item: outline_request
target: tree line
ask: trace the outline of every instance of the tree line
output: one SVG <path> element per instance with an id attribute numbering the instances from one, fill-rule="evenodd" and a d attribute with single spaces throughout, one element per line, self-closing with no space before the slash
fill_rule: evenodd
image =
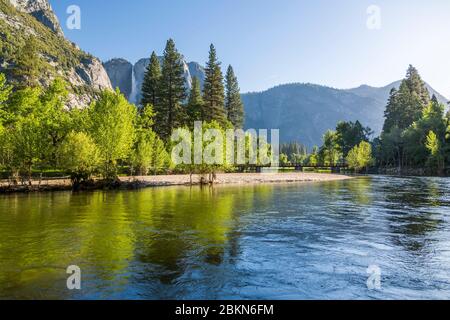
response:
<path id="1" fill-rule="evenodd" d="M 372 166 L 382 170 L 393 169 L 397 173 L 404 173 L 405 169 L 420 169 L 421 173 L 436 175 L 443 175 L 450 161 L 450 111 L 445 113 L 446 106 L 438 101 L 436 96 L 431 96 L 424 82 L 417 71 L 413 66 L 409 66 L 406 76 L 401 83 L 399 89 L 392 88 L 385 112 L 385 122 L 381 135 L 372 140 L 373 132 L 369 127 L 364 127 L 359 121 L 338 123 L 336 129 L 327 131 L 323 137 L 323 144 L 320 148 L 315 146 L 309 155 L 303 147 L 292 148 L 282 147 L 280 158 L 282 162 L 314 165 L 321 164 L 328 165 L 332 164 L 345 163 L 357 171 L 362 171 Z"/>
<path id="2" fill-rule="evenodd" d="M 137 106 L 130 104 L 119 90 L 101 92 L 88 108 L 67 110 L 66 105 L 70 96 L 67 83 L 57 77 L 46 89 L 36 85 L 14 86 L 8 83 L 4 75 L 0 73 L 0 169 L 17 183 L 21 180 L 31 183 L 32 174 L 58 171 L 69 174 L 75 186 L 87 183 L 95 176 L 100 176 L 109 183 L 116 183 L 120 172 L 126 170 L 128 174 L 139 175 L 154 174 L 171 170 L 183 170 L 183 168 L 174 168 L 169 153 L 172 147 L 169 139 L 173 130 L 180 127 L 193 127 L 195 121 L 222 128 L 243 128 L 244 113 L 237 80 L 233 68 L 229 66 L 224 80 L 214 45 L 210 47 L 209 60 L 205 69 L 206 75 L 203 91 L 198 79 L 194 78 L 190 92 L 186 88 L 181 54 L 177 51 L 174 41 L 170 39 L 165 46 L 162 66 L 154 51 L 147 69 L 142 89 L 143 95 L 142 101 Z"/>
<path id="3" fill-rule="evenodd" d="M 186 125 L 192 127 L 195 121 L 209 122 L 216 121 L 225 128 L 229 123 L 235 128 L 242 128 L 244 123 L 244 110 L 237 78 L 231 65 L 228 68 L 224 79 L 215 47 L 211 44 L 208 59 L 205 70 L 205 78 L 203 88 L 201 88 L 199 78 L 193 77 L 191 92 L 187 95 L 182 57 L 178 51 L 173 40 L 169 39 L 166 45 L 161 65 L 157 55 L 154 51 L 150 58 L 150 62 L 146 70 L 142 87 L 142 99 L 140 103 L 140 107 L 152 106 L 155 114 L 154 130 L 163 140 L 167 141 L 174 129 Z"/>

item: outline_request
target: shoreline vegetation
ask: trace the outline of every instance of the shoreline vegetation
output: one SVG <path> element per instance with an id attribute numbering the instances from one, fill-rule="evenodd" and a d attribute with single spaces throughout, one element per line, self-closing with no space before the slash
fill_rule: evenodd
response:
<path id="1" fill-rule="evenodd" d="M 46 87 L 37 84 L 35 77 L 39 72 L 40 55 L 36 48 L 28 48 L 15 82 L 0 72 L 0 171 L 7 180 L 6 188 L 10 190 L 51 189 L 57 188 L 79 190 L 100 189 L 116 189 L 126 185 L 139 187 L 141 183 L 136 179 L 133 183 L 123 182 L 122 174 L 134 177 L 171 173 L 184 174 L 190 177 L 202 176 L 202 184 L 214 184 L 220 172 L 237 172 L 238 166 L 278 164 L 282 166 L 331 168 L 344 165 L 355 173 L 394 171 L 401 175 L 407 173 L 410 168 L 427 175 L 446 176 L 450 160 L 450 112 L 445 114 L 446 107 L 435 96 L 431 97 L 417 70 L 410 66 L 400 88 L 392 90 L 385 111 L 385 123 L 381 136 L 373 138 L 374 132 L 358 121 L 340 121 L 335 129 L 324 132 L 322 146 L 315 146 L 310 150 L 298 141 L 278 145 L 278 139 L 268 139 L 267 131 L 275 128 L 246 128 L 244 107 L 240 95 L 238 79 L 231 65 L 224 77 L 214 44 L 210 46 L 203 88 L 197 78 L 189 91 L 186 87 L 181 53 L 177 49 L 173 40 L 168 39 L 161 62 L 156 53 L 152 53 L 142 87 L 142 100 L 132 105 L 118 89 L 101 91 L 89 107 L 68 109 L 66 104 L 69 98 L 68 85 L 62 78 L 56 78 Z M 42 175 L 54 172 L 70 178 L 70 185 L 63 180 L 43 180 Z M 32 178 L 37 172 L 41 175 L 38 179 Z M 266 131 L 265 135 L 257 132 Z"/>
<path id="2" fill-rule="evenodd" d="M 287 172 L 283 173 L 223 173 L 217 174 L 214 182 L 214 186 L 223 185 L 240 185 L 263 184 L 286 183 L 301 183 L 324 182 L 352 179 L 351 176 L 340 174 L 318 173 L 294 172 Z M 133 176 L 119 177 L 116 184 L 114 186 L 101 180 L 93 180 L 88 184 L 82 186 L 79 191 L 110 189 L 116 189 L 120 190 L 170 186 L 194 186 L 211 185 L 208 183 L 204 183 L 204 177 L 201 175 L 196 175 L 192 177 L 188 174 L 174 174 L 170 175 L 140 176 Z M 72 191 L 73 187 L 72 180 L 68 177 L 56 178 L 47 179 L 38 179 L 19 184 L 14 184 L 10 181 L 6 180 L 0 180 L 0 194 L 54 191 Z"/>

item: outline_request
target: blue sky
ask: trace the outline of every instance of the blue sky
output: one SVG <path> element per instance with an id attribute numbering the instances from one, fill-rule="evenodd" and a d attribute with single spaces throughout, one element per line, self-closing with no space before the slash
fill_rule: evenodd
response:
<path id="1" fill-rule="evenodd" d="M 425 80 L 441 93 L 450 98 L 450 0 L 386 0 L 382 1 L 350 0 L 188 0 L 50 0 L 68 38 L 75 42 L 83 49 L 105 60 L 115 57 L 122 57 L 134 62 L 143 57 L 148 57 L 153 49 L 161 55 L 167 38 L 174 38 L 180 52 L 190 61 L 206 62 L 209 44 L 214 42 L 224 69 L 229 63 L 234 66 L 243 92 L 264 90 L 278 84 L 294 82 L 310 82 L 340 88 L 349 88 L 364 84 L 383 86 L 403 77 L 409 63 L 417 67 Z M 66 25 L 67 15 L 66 10 L 69 5 L 78 5 L 81 10 L 81 30 L 67 30 Z M 367 7 L 374 4 L 381 9 L 381 30 L 372 30 L 367 27 Z"/>

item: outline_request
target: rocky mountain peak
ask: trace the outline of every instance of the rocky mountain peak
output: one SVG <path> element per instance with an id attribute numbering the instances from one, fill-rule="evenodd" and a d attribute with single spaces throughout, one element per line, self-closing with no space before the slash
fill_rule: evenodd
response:
<path id="1" fill-rule="evenodd" d="M 113 86 L 114 87 L 118 87 L 122 93 L 124 93 L 131 103 L 137 103 L 141 100 L 142 96 L 141 90 L 146 70 L 150 62 L 150 58 L 143 58 L 137 61 L 134 65 L 122 58 L 114 58 L 104 63 L 104 66 Z M 205 72 L 203 67 L 197 62 L 191 62 L 187 63 L 183 56 L 182 60 L 184 72 L 186 90 L 190 91 L 192 87 L 192 81 L 193 77 L 198 78 L 202 88 L 205 77 Z M 162 66 L 163 61 L 163 57 L 158 57 Z"/>
<path id="2" fill-rule="evenodd" d="M 72 108 L 80 108 L 88 106 L 98 95 L 99 91 L 112 89 L 110 80 L 100 60 L 91 55 L 84 52 L 77 46 L 65 38 L 59 25 L 58 20 L 53 12 L 48 0 L 0 0 L 0 37 L 1 41 L 0 50 L 0 73 L 5 74 L 10 83 L 20 83 L 23 79 L 24 75 L 17 75 L 15 71 L 23 45 L 33 38 L 36 58 L 40 70 L 33 80 L 40 85 L 46 87 L 57 77 L 64 79 L 69 87 L 69 99 L 67 107 Z M 21 63 L 27 64 L 27 61 Z"/>
<path id="3" fill-rule="evenodd" d="M 8 0 L 14 7 L 20 11 L 30 14 L 43 24 L 49 28 L 54 32 L 59 35 L 63 36 L 63 32 L 59 23 L 58 19 L 54 13 L 48 0 Z"/>

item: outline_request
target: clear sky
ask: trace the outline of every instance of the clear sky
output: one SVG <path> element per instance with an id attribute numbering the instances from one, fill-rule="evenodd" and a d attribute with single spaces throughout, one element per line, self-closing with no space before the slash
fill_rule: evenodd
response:
<path id="1" fill-rule="evenodd" d="M 50 0 L 68 38 L 75 42 L 83 49 L 105 60 L 115 57 L 122 57 L 134 62 L 143 57 L 148 57 L 153 49 L 161 55 L 167 38 L 174 38 L 180 52 L 190 61 L 205 63 L 210 43 L 214 43 L 224 68 L 231 63 L 235 69 L 243 92 L 264 90 L 278 84 L 294 82 L 309 82 L 340 88 L 348 88 L 365 84 L 383 86 L 403 77 L 409 64 L 413 64 L 427 82 L 444 95 L 450 98 L 450 0 L 313 0 L 92 0 Z M 66 26 L 67 15 L 66 10 L 69 5 L 78 5 L 81 10 L 81 30 L 68 30 Z M 370 5 L 377 5 L 381 11 L 381 20 L 377 19 L 376 13 L 368 14 L 367 10 Z M 370 29 L 367 25 L 368 18 L 374 18 L 369 21 L 380 21 L 380 29 Z"/>

